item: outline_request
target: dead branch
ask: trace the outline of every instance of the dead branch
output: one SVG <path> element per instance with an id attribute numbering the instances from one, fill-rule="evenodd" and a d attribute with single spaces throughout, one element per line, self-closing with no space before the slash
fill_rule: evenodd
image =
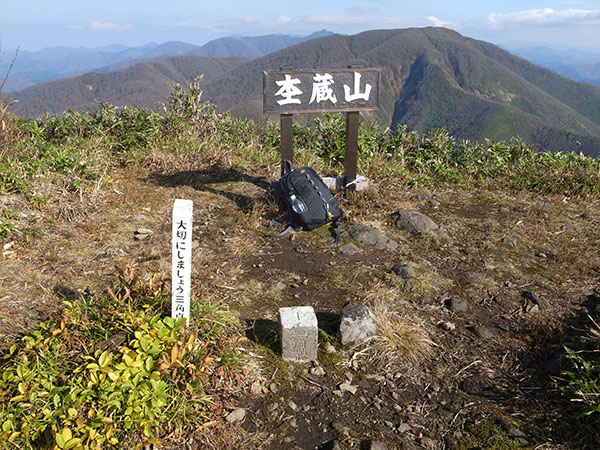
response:
<path id="1" fill-rule="evenodd" d="M 4 109 L 3 108 L 2 93 L 4 87 L 13 68 L 19 52 L 19 47 L 16 48 L 15 54 L 0 84 L 0 110 Z M 2 45 L 0 41 L 0 62 L 2 59 Z"/>

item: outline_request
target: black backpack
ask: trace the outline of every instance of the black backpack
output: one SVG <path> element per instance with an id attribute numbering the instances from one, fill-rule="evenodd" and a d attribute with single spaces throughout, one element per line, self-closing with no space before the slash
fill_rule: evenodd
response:
<path id="1" fill-rule="evenodd" d="M 312 230 L 329 223 L 336 223 L 342 213 L 339 207 L 337 196 L 332 195 L 327 186 L 313 168 L 304 166 L 292 170 L 289 161 L 285 161 L 283 174 L 276 184 L 275 190 L 284 201 L 289 214 L 288 232 L 290 227 L 293 229 Z"/>

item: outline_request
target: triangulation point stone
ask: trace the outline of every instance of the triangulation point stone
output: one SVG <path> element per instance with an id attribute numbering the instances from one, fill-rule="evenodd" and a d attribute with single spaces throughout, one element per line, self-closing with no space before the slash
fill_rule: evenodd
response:
<path id="1" fill-rule="evenodd" d="M 317 359 L 318 332 L 318 322 L 313 308 L 309 306 L 299 306 L 295 307 L 286 307 L 280 308 L 278 313 L 280 330 L 282 358 L 287 361 L 298 362 L 309 362 Z"/>

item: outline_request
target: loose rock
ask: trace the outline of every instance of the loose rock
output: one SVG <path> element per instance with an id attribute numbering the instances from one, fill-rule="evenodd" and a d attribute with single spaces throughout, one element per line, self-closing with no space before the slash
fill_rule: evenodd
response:
<path id="1" fill-rule="evenodd" d="M 346 424 L 339 420 L 334 420 L 331 425 L 334 430 L 339 433 L 345 433 L 349 431 L 349 428 Z"/>
<path id="2" fill-rule="evenodd" d="M 434 195 L 436 194 L 426 193 L 419 193 L 412 196 L 411 195 L 411 200 L 418 201 L 427 201 L 434 200 L 436 196 Z"/>
<path id="3" fill-rule="evenodd" d="M 540 310 L 539 305 L 538 305 L 534 303 L 529 300 L 527 300 L 523 308 L 523 309 L 525 312 L 535 314 L 540 312 Z"/>
<path id="4" fill-rule="evenodd" d="M 333 345 L 331 343 L 327 342 L 324 347 L 325 351 L 326 352 L 331 354 L 332 353 L 336 353 L 337 351 Z"/>
<path id="5" fill-rule="evenodd" d="M 322 366 L 318 366 L 310 369 L 309 372 L 311 375 L 318 376 L 323 376 L 325 375 L 325 371 Z"/>
<path id="6" fill-rule="evenodd" d="M 517 244 L 517 240 L 511 237 L 503 237 L 501 240 L 502 244 L 510 246 L 516 246 Z"/>
<path id="7" fill-rule="evenodd" d="M 495 337 L 495 334 L 488 328 L 482 325 L 473 325 L 468 328 L 468 329 L 473 332 L 476 336 L 483 340 L 489 340 Z"/>
<path id="8" fill-rule="evenodd" d="M 134 239 L 140 241 L 138 240 L 143 240 L 149 237 L 153 234 L 153 231 L 149 229 L 145 228 L 139 228 L 134 231 Z"/>
<path id="9" fill-rule="evenodd" d="M 464 313 L 468 312 L 469 308 L 468 302 L 466 300 L 462 299 L 452 298 L 448 298 L 445 302 L 446 307 L 451 311 L 455 313 Z"/>
<path id="10" fill-rule="evenodd" d="M 345 381 L 338 386 L 339 390 L 348 392 L 352 394 L 352 395 L 356 394 L 357 390 L 358 389 L 356 385 L 352 385 L 349 381 Z"/>
<path id="11" fill-rule="evenodd" d="M 363 224 L 351 224 L 347 226 L 347 230 L 351 238 L 359 242 L 369 245 L 374 245 L 377 249 L 382 250 L 395 251 L 398 247 L 398 243 L 395 241 L 388 238 L 384 233 L 379 230 L 375 230 L 368 226 Z"/>
<path id="12" fill-rule="evenodd" d="M 272 289 L 278 290 L 281 291 L 287 288 L 285 284 L 281 282 L 277 282 L 272 285 Z"/>
<path id="13" fill-rule="evenodd" d="M 410 265 L 408 264 L 402 264 L 400 265 L 395 265 L 392 267 L 392 271 L 402 278 L 406 280 L 407 279 L 415 279 L 416 277 L 416 272 L 414 268 Z"/>
<path id="14" fill-rule="evenodd" d="M 428 231 L 428 232 L 435 240 L 439 244 L 447 244 L 451 242 L 450 236 L 444 231 L 438 228 L 437 229 L 433 229 Z"/>
<path id="15" fill-rule="evenodd" d="M 228 414 L 225 418 L 225 420 L 229 423 L 242 423 L 246 416 L 246 409 L 241 408 L 237 408 Z"/>
<path id="16" fill-rule="evenodd" d="M 351 342 L 358 343 L 362 342 L 368 338 L 378 334 L 376 320 L 374 315 L 370 309 L 364 305 L 353 302 L 349 302 L 344 305 L 342 310 L 340 323 L 338 332 L 338 336 L 343 345 L 347 344 Z"/>
<path id="17" fill-rule="evenodd" d="M 540 296 L 530 291 L 523 291 L 521 294 L 523 298 L 536 305 L 540 308 L 538 309 L 541 310 L 545 309 L 548 305 L 546 300 Z"/>
<path id="18" fill-rule="evenodd" d="M 368 441 L 363 441 L 361 444 L 361 449 L 372 450 L 388 450 L 388 447 L 389 448 L 387 444 L 381 441 L 375 440 L 370 440 Z"/>
<path id="19" fill-rule="evenodd" d="M 401 433 L 403 433 L 412 432 L 412 428 L 409 424 L 405 423 L 401 423 L 398 427 L 398 431 Z"/>
<path id="20" fill-rule="evenodd" d="M 416 234 L 421 234 L 427 231 L 438 229 L 439 227 L 431 218 L 415 210 L 399 210 L 392 214 L 391 218 L 398 228 Z"/>
<path id="21" fill-rule="evenodd" d="M 262 394 L 262 386 L 260 380 L 255 380 L 251 386 L 251 388 L 250 390 L 252 394 L 253 395 L 257 396 Z"/>
<path id="22" fill-rule="evenodd" d="M 363 250 L 358 247 L 354 244 L 353 243 L 349 243 L 344 245 L 339 248 L 339 252 L 344 255 L 348 256 L 352 256 L 358 254 L 363 253 Z"/>
<path id="23" fill-rule="evenodd" d="M 453 331 L 456 329 L 456 325 L 454 323 L 445 321 L 444 321 L 438 323 L 438 326 L 442 329 L 446 331 Z"/>

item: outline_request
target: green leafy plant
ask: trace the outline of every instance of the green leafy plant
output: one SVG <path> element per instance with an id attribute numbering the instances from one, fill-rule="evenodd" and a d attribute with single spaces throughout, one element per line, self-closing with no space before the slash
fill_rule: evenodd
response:
<path id="1" fill-rule="evenodd" d="M 185 319 L 175 320 L 160 313 L 166 294 L 154 276 L 144 287 L 126 271 L 127 281 L 119 292 L 93 302 L 85 299 L 65 303 L 65 310 L 60 318 L 41 323 L 33 333 L 24 337 L 20 345 L 13 345 L 4 357 L 0 382 L 0 415 L 4 418 L 0 434 L 0 448 L 133 448 L 158 442 L 162 439 L 175 439 L 182 426 L 199 426 L 210 417 L 211 398 L 205 392 L 205 387 L 238 360 L 228 343 L 232 336 L 223 332 L 231 321 L 208 302 L 197 303 L 196 319 L 188 329 L 184 325 Z"/>
<path id="2" fill-rule="evenodd" d="M 0 241 L 4 241 L 15 228 L 16 230 L 16 224 L 12 221 L 20 219 L 20 213 L 11 209 L 3 208 L 0 215 Z"/>
<path id="3" fill-rule="evenodd" d="M 592 358 L 586 358 L 579 353 L 573 350 L 568 347 L 564 347 L 568 358 L 572 365 L 572 369 L 567 371 L 563 372 L 562 380 L 564 384 L 561 388 L 561 392 L 571 397 L 572 401 L 582 406 L 578 410 L 578 414 L 581 416 L 600 415 L 600 361 Z"/>

